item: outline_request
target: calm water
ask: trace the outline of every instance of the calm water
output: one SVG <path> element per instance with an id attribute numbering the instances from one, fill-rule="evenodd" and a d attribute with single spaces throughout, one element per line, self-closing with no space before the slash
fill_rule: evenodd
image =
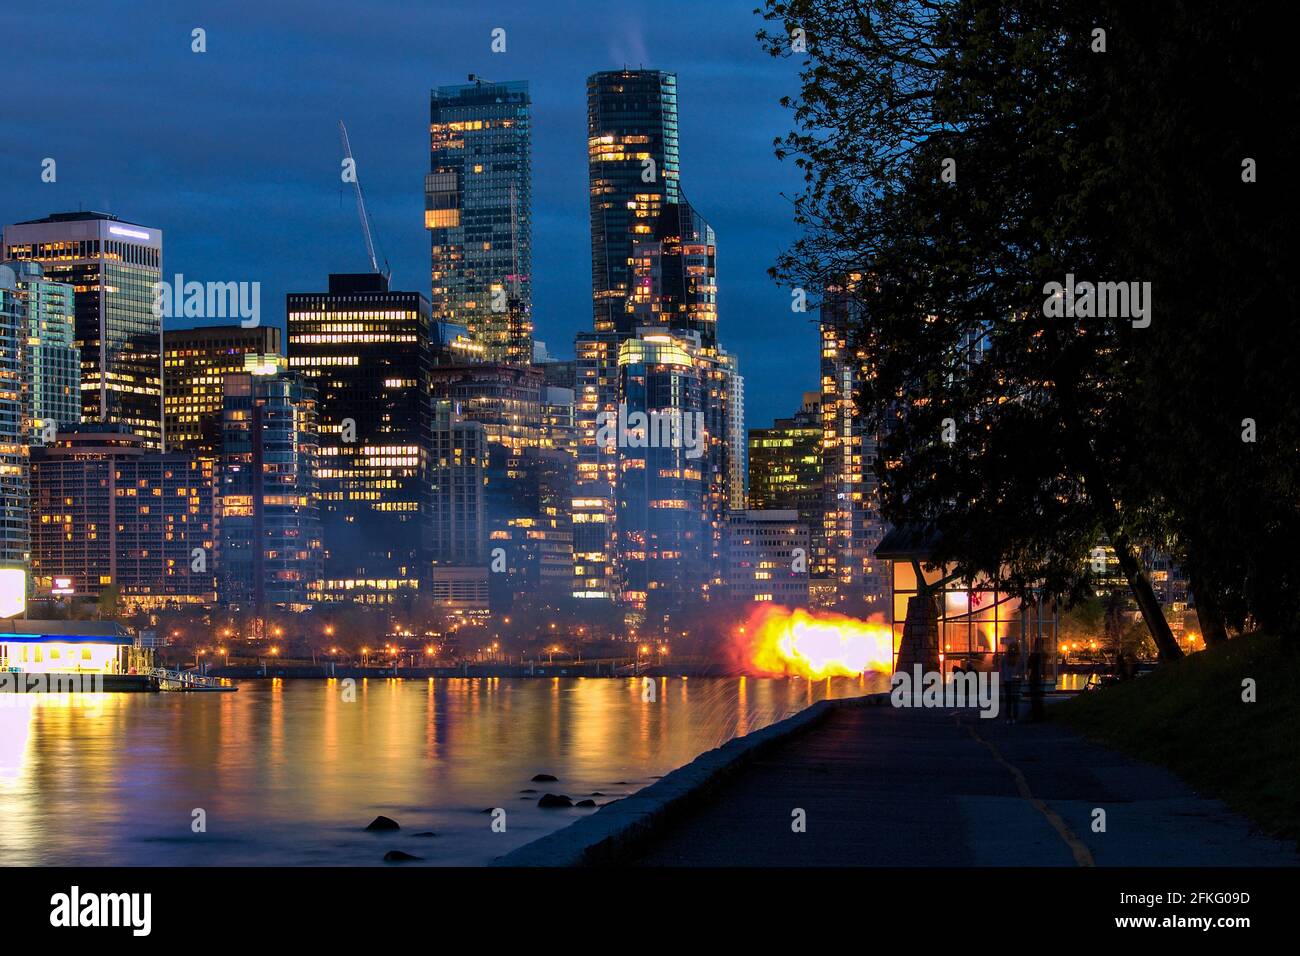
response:
<path id="1" fill-rule="evenodd" d="M 888 689 L 885 677 L 820 682 L 744 679 L 660 679 L 655 702 L 644 702 L 639 679 L 440 679 L 424 681 L 372 680 L 358 682 L 355 702 L 344 702 L 337 681 L 247 681 L 233 694 L 96 695 L 76 702 L 65 696 L 7 695 L 0 702 L 0 865 L 375 865 L 389 849 L 400 849 L 436 864 L 480 864 L 594 811 L 579 809 L 541 810 L 523 788 L 567 794 L 576 801 L 600 790 L 599 803 L 633 792 L 715 746 L 789 715 L 824 697 L 841 697 Z M 365 825 L 381 812 L 400 822 L 400 833 L 364 833 Z M 486 807 L 507 810 L 507 833 L 492 833 Z M 207 833 L 191 832 L 192 810 L 206 810 Z M 557 775 L 559 783 L 531 783 L 530 777 L 541 772 Z"/>

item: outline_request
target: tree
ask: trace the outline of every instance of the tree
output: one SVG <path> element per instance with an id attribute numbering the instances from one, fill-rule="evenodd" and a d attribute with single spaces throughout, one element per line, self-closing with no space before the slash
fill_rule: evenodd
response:
<path id="1" fill-rule="evenodd" d="M 1225 640 L 1227 623 L 1241 629 L 1249 622 L 1293 637 L 1300 628 L 1300 508 L 1300 407 L 1293 398 L 1300 371 L 1297 286 L 1289 277 L 1296 260 L 1296 195 L 1289 173 L 1300 139 L 1294 123 L 1278 121 L 1300 108 L 1300 93 L 1291 74 L 1288 38 L 1261 3 L 1240 3 L 1227 12 L 1185 0 L 1116 6 L 1111 58 L 1102 74 L 1117 164 L 1126 171 L 1119 203 L 1125 228 L 1116 234 L 1117 252 L 1159 290 L 1159 316 L 1123 368 L 1144 455 L 1132 460 L 1168 515 L 1175 550 L 1187 569 L 1205 641 Z"/>
<path id="2" fill-rule="evenodd" d="M 1204 14 L 1189 4 L 1150 6 L 1112 1 L 1090 8 L 1063 0 L 772 0 L 765 14 L 784 31 L 759 34 L 774 55 L 790 54 L 789 33 L 799 27 L 808 39 L 793 132 L 777 144 L 806 174 L 794 215 L 805 232 L 772 271 L 780 279 L 852 301 L 854 339 L 865 373 L 859 409 L 879 435 L 882 506 L 891 521 L 932 523 L 942 536 L 938 559 L 1023 589 L 1035 580 L 1074 599 L 1086 591 L 1085 557 L 1100 539 L 1109 540 L 1162 659 L 1182 655 L 1137 555 L 1145 543 L 1172 550 L 1185 562 L 1206 617 L 1243 620 L 1247 613 L 1284 630 L 1296 621 L 1296 405 L 1285 398 L 1296 357 L 1273 359 L 1268 337 L 1223 327 L 1236 316 L 1259 317 L 1272 289 L 1290 307 L 1296 293 L 1282 282 L 1281 212 L 1247 230 L 1242 195 L 1228 190 L 1224 155 L 1246 152 L 1250 120 L 1236 120 L 1221 143 L 1223 109 L 1188 107 L 1188 80 L 1209 63 L 1251 61 L 1226 95 L 1240 102 L 1268 87 L 1267 72 L 1250 52 L 1267 16 Z M 1273 445 L 1246 451 L 1226 421 L 1267 403 Z M 1195 432 L 1214 449 L 1208 481 L 1182 426 L 1188 409 L 1210 406 Z M 1142 310 L 1099 307 L 1140 302 L 1102 294 L 1103 280 L 1145 297 Z M 1226 343 L 1235 361 L 1228 376 L 1215 375 L 1212 356 Z M 1239 263 L 1242 280 L 1220 282 L 1215 256 Z M 1189 196 L 1204 204 L 1191 231 L 1182 230 Z M 1215 291 L 1207 297 L 1189 277 L 1214 276 Z M 1246 388 L 1261 389 L 1268 402 L 1243 402 Z M 1092 284 L 1088 294 L 1070 295 L 1075 280 Z M 1190 142 L 1199 150 L 1196 163 L 1181 159 Z"/>
<path id="3" fill-rule="evenodd" d="M 1113 385 L 1128 323 L 1077 312 L 1045 295 L 1046 283 L 1098 273 L 1111 263 L 1093 210 L 1117 177 L 1100 154 L 1105 117 L 1092 97 L 1091 16 L 1066 2 L 1004 3 L 982 0 L 948 4 L 879 0 L 770 3 L 768 16 L 806 29 L 811 51 L 795 113 L 797 129 L 777 147 L 805 169 L 806 192 L 796 201 L 796 218 L 808 231 L 779 262 L 775 274 L 793 284 L 833 288 L 856 303 L 853 337 L 865 370 L 859 409 L 879 435 L 883 510 L 892 521 L 933 524 L 943 545 L 935 558 L 970 576 L 986 574 L 1021 592 L 1037 582 L 1073 598 L 1083 594 L 1087 553 L 1103 537 L 1109 539 L 1153 637 L 1167 659 L 1181 654 L 1137 556 L 1137 539 L 1151 515 L 1123 497 L 1116 467 L 1132 438 L 1116 409 L 1125 398 Z M 772 53 L 783 52 L 782 38 L 766 36 Z"/>
<path id="4" fill-rule="evenodd" d="M 97 607 L 98 616 L 102 619 L 112 619 L 116 616 L 119 602 L 119 590 L 116 584 L 108 584 L 102 588 L 98 596 Z"/>

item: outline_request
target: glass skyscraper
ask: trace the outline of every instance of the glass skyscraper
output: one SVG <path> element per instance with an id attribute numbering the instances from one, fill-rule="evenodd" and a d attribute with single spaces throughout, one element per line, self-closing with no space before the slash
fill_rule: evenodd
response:
<path id="1" fill-rule="evenodd" d="M 14 260 L 7 264 L 16 274 L 18 294 L 26 309 L 25 388 L 28 394 L 29 441 L 43 444 L 49 425 L 56 430 L 77 425 L 81 419 L 80 374 L 80 353 L 75 344 L 74 302 L 75 292 L 72 286 L 47 279 L 39 262 Z"/>
<path id="2" fill-rule="evenodd" d="M 433 318 L 466 326 L 487 360 L 525 366 L 532 361 L 531 274 L 531 102 L 527 82 L 495 83 L 480 79 L 467 84 L 440 87 L 431 91 L 430 168 L 425 184 L 426 202 L 425 225 L 431 234 L 431 300 Z"/>
<path id="3" fill-rule="evenodd" d="M 12 268 L 0 266 L 0 569 L 27 568 L 29 554 L 28 515 L 28 458 L 27 437 L 24 431 L 24 349 L 26 342 L 26 308 L 19 292 L 17 278 Z"/>
<path id="4" fill-rule="evenodd" d="M 161 320 L 154 312 L 154 284 L 161 280 L 162 232 L 100 212 L 70 212 L 8 226 L 4 230 L 4 258 L 41 262 L 47 279 L 75 287 L 76 344 L 81 353 L 82 421 L 123 424 L 142 437 L 147 448 L 158 448 L 164 443 L 161 378 Z"/>
<path id="5" fill-rule="evenodd" d="M 593 329 L 597 332 L 615 331 L 624 314 L 629 287 L 629 266 L 635 241 L 651 237 L 663 204 L 679 202 L 678 112 L 676 75 L 654 70 L 625 70 L 594 73 L 587 80 L 589 191 L 592 251 Z"/>

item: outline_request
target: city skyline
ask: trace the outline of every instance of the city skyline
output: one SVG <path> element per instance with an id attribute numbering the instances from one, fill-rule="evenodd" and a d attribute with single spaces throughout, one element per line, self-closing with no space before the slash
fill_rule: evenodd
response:
<path id="1" fill-rule="evenodd" d="M 381 252 L 393 266 L 392 287 L 428 292 L 428 236 L 423 216 L 430 90 L 485 73 L 492 81 L 527 81 L 533 104 L 532 314 L 536 337 L 556 356 L 570 356 L 574 333 L 590 327 L 590 235 L 586 212 L 586 78 L 598 70 L 639 65 L 678 74 L 681 150 L 692 158 L 685 192 L 717 232 L 724 250 L 719 262 L 721 331 L 753 386 L 747 426 L 763 425 L 790 412 L 816 377 L 817 328 L 790 308 L 790 294 L 765 273 L 793 234 L 783 193 L 797 188 L 796 169 L 773 156 L 772 140 L 789 122 L 777 100 L 795 85 L 792 65 L 769 59 L 751 40 L 758 21 L 744 3 L 705 10 L 674 5 L 675 29 L 630 5 L 613 5 L 601 19 L 577 18 L 564 24 L 521 5 L 505 17 L 506 53 L 491 52 L 493 24 L 456 10 L 440 15 L 438 37 L 418 27 L 429 15 L 396 10 L 412 29 L 359 25 L 346 36 L 357 59 L 374 43 L 386 47 L 365 72 L 321 64 L 321 49 L 296 47 L 280 14 L 238 3 L 200 24 L 192 15 L 151 4 L 158 26 L 151 32 L 148 89 L 161 82 L 177 85 L 193 116 L 202 110 L 201 149 L 176 126 L 186 120 L 170 109 L 143 126 L 120 114 L 105 122 L 80 99 L 76 110 L 90 125 L 71 138 L 41 117 L 62 110 L 60 92 L 36 88 L 25 91 L 40 108 L 20 111 L 17 132 L 37 155 L 0 158 L 0 171 L 13 186 L 7 216 L 10 223 L 44 216 L 55 210 L 96 209 L 155 225 L 168 236 L 164 271 L 202 280 L 261 281 L 266 309 L 262 322 L 284 328 L 283 294 L 318 282 L 325 273 L 363 272 L 368 262 L 350 186 L 339 181 L 338 119 L 345 120 Z M 306 91 L 295 86 L 292 110 L 279 111 L 281 83 L 264 57 L 268 35 L 282 40 L 276 55 L 321 79 Z M 222 99 L 223 84 L 259 83 L 258 108 L 234 114 Z M 71 23 L 69 39 L 86 47 L 86 57 L 68 65 L 73 72 L 94 68 L 102 40 Z M 117 63 L 106 81 L 71 83 L 91 97 L 108 96 L 132 75 Z M 795 377 L 767 345 L 778 335 L 806 358 Z M 191 53 L 190 31 L 197 25 L 207 30 L 207 53 Z M 41 160 L 58 161 L 57 181 L 41 182 Z M 318 12 L 322 22 L 344 21 L 344 9 L 327 5 Z M 556 44 L 573 46 L 582 56 L 550 57 Z M 411 35 L 438 47 L 431 58 Z M 176 49 L 162 44 L 174 32 Z"/>

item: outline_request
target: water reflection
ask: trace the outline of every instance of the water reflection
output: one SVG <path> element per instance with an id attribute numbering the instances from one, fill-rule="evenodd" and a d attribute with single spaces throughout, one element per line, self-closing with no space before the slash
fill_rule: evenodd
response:
<path id="1" fill-rule="evenodd" d="M 0 706 L 0 865 L 377 864 L 388 849 L 403 849 L 436 864 L 481 864 L 591 811 L 537 809 L 532 788 L 603 801 L 629 793 L 738 734 L 751 732 L 819 700 L 885 690 L 885 677 L 810 682 L 798 680 L 659 678 L 650 697 L 640 679 L 509 679 L 365 680 L 356 685 L 355 703 L 344 700 L 342 681 L 245 681 L 237 694 L 100 695 L 82 704 L 56 696 L 15 695 Z M 404 829 L 390 836 L 361 830 L 378 812 L 396 818 Z M 507 832 L 490 832 L 490 807 L 507 810 Z M 192 833 L 193 811 L 205 810 L 207 832 Z M 533 784 L 530 778 L 539 771 L 556 775 L 559 783 Z"/>

